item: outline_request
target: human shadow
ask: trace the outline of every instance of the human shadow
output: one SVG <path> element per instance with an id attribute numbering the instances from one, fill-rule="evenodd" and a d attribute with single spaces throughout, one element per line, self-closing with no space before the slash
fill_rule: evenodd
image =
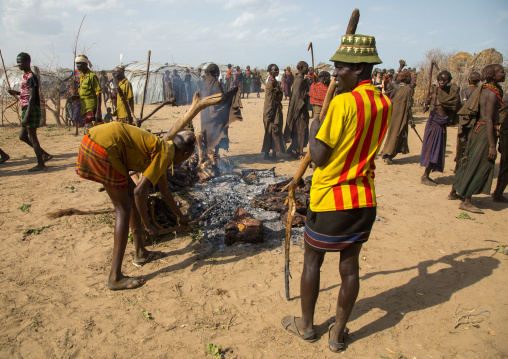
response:
<path id="1" fill-rule="evenodd" d="M 473 195 L 472 197 L 472 201 L 475 202 L 479 202 L 474 205 L 481 209 L 488 209 L 494 211 L 500 211 L 504 210 L 508 207 L 508 203 L 494 202 L 492 196 L 488 195 Z M 481 216 L 476 218 L 481 219 Z"/>
<path id="2" fill-rule="evenodd" d="M 174 256 L 191 255 L 178 263 L 172 264 L 140 277 L 148 281 L 164 273 L 182 270 L 192 265 L 191 271 L 195 271 L 205 266 L 218 266 L 235 262 L 240 261 L 264 251 L 270 251 L 280 247 L 281 242 L 269 238 L 267 241 L 239 248 L 237 244 L 227 246 L 225 251 L 219 251 L 215 250 L 213 245 L 207 245 L 195 240 L 189 240 L 189 243 L 183 248 L 165 253 L 163 258 L 169 258 Z M 278 235 L 279 238 L 283 238 L 282 231 L 272 231 L 266 228 L 264 229 L 264 237 L 274 238 Z"/>
<path id="3" fill-rule="evenodd" d="M 434 180 L 440 185 L 450 186 L 453 185 L 455 178 L 455 174 L 451 174 L 453 175 L 449 175 L 440 177 L 435 177 Z"/>
<path id="4" fill-rule="evenodd" d="M 393 160 L 393 161 L 395 165 L 414 164 L 419 164 L 420 162 L 420 155 L 414 155 L 410 156 L 400 157 L 395 157 Z"/>
<path id="5" fill-rule="evenodd" d="M 385 312 L 384 316 L 368 324 L 351 334 L 351 340 L 354 341 L 362 339 L 395 326 L 400 323 L 406 314 L 427 309 L 446 302 L 455 293 L 476 283 L 492 274 L 494 269 L 499 266 L 500 261 L 490 256 L 483 256 L 475 258 L 466 258 L 458 261 L 458 257 L 476 252 L 492 250 L 491 248 L 468 250 L 444 256 L 437 260 L 429 260 L 421 262 L 415 266 L 398 270 L 369 273 L 363 276 L 362 281 L 376 276 L 393 274 L 418 269 L 418 275 L 410 279 L 407 283 L 383 292 L 368 298 L 363 298 L 356 303 L 350 321 L 355 320 L 375 308 Z M 429 274 L 430 267 L 438 263 L 450 266 Z"/>
<path id="6" fill-rule="evenodd" d="M 35 166 L 37 162 L 35 155 L 33 157 L 29 157 L 17 159 L 11 159 L 0 166 L 0 176 L 12 176 L 25 175 L 29 173 L 34 175 L 43 173 L 48 172 L 54 172 L 64 170 L 68 168 L 75 167 L 75 163 L 74 162 L 63 164 L 59 164 L 59 160 L 62 160 L 75 157 L 77 161 L 77 151 L 76 153 L 72 153 L 54 154 L 52 159 L 46 163 L 47 169 L 44 171 L 32 172 L 28 172 L 26 168 L 22 169 L 17 169 L 21 166 L 31 163 Z"/>

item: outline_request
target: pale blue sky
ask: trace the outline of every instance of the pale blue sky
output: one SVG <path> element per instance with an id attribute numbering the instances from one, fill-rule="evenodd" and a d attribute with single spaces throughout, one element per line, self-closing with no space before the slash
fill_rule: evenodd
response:
<path id="1" fill-rule="evenodd" d="M 493 46 L 508 58 L 508 1 L 494 0 L 472 1 L 443 0 L 439 1 L 359 1 L 327 0 L 323 1 L 251 0 L 200 0 L 194 1 L 155 0 L 0 0 L 0 47 L 7 65 L 13 65 L 17 52 L 26 51 L 32 55 L 34 63 L 47 67 L 52 64 L 72 68 L 72 47 L 82 16 L 86 14 L 77 49 L 86 48 L 90 59 L 96 68 L 111 69 L 118 64 L 122 53 L 124 63 L 146 59 L 148 49 L 152 51 L 152 61 L 187 64 L 194 66 L 207 61 L 263 68 L 273 62 L 282 67 L 303 60 L 310 62 L 309 42 L 313 41 L 315 62 L 327 62 L 338 46 L 340 37 L 345 31 L 353 6 L 359 7 L 361 15 L 357 33 L 376 36 L 380 58 L 385 62 L 380 67 L 396 67 L 400 58 L 404 58 L 411 67 L 423 58 L 426 50 L 439 47 L 445 50 L 467 51 L 471 54 Z"/>

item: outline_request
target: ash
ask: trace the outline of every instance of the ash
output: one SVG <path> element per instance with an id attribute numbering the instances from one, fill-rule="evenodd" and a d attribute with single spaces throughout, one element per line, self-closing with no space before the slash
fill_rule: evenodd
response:
<path id="1" fill-rule="evenodd" d="M 222 252 L 226 249 L 223 227 L 231 222 L 236 207 L 242 207 L 256 219 L 262 220 L 264 227 L 263 237 L 265 242 L 283 242 L 285 237 L 285 223 L 281 222 L 279 212 L 269 211 L 256 207 L 252 203 L 253 197 L 264 192 L 268 186 L 285 180 L 289 177 L 275 175 L 275 168 L 267 170 L 243 170 L 241 174 L 228 174 L 217 177 L 207 182 L 195 184 L 190 193 L 193 197 L 192 216 L 197 217 L 211 206 L 216 205 L 202 222 L 202 239 L 215 249 Z M 292 228 L 292 244 L 297 244 L 303 236 L 303 228 Z M 237 245 L 241 247 L 246 247 L 252 245 L 248 243 Z M 243 179 L 249 174 L 249 182 Z M 253 182 L 252 177 L 253 171 L 255 175 Z"/>

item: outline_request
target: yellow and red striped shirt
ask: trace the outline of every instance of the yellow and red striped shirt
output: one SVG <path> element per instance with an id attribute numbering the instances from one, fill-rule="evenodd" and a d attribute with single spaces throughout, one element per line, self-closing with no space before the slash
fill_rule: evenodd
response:
<path id="1" fill-rule="evenodd" d="M 378 152 L 390 121 L 392 112 L 392 101 L 386 96 L 381 94 L 368 80 L 361 83 L 349 93 L 340 94 L 332 100 L 326 116 L 316 137 L 332 149 L 330 157 L 324 165 L 317 168 L 314 173 L 310 195 L 310 207 L 312 211 L 319 212 L 343 210 L 376 206 L 376 201 L 374 184 L 375 168 L 374 160 Z"/>

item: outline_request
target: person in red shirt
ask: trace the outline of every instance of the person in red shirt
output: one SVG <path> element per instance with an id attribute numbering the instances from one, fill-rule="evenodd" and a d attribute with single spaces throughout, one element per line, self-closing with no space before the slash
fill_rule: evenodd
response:
<path id="1" fill-rule="evenodd" d="M 9 94 L 19 96 L 22 109 L 22 118 L 19 139 L 33 148 L 36 155 L 38 164 L 27 171 L 41 171 L 46 170 L 45 162 L 49 161 L 53 156 L 42 149 L 37 137 L 37 129 L 40 125 L 41 113 L 39 91 L 39 81 L 36 75 L 32 72 L 30 67 L 31 59 L 29 54 L 22 52 L 17 57 L 17 65 L 24 73 L 21 84 L 21 91 L 9 90 Z"/>
<path id="2" fill-rule="evenodd" d="M 326 95 L 330 82 L 331 76 L 330 78 L 330 73 L 326 71 L 321 71 L 318 76 L 318 81 L 312 84 L 309 93 L 310 103 L 313 107 L 314 116 L 319 116 L 323 105 L 324 99 Z"/>

